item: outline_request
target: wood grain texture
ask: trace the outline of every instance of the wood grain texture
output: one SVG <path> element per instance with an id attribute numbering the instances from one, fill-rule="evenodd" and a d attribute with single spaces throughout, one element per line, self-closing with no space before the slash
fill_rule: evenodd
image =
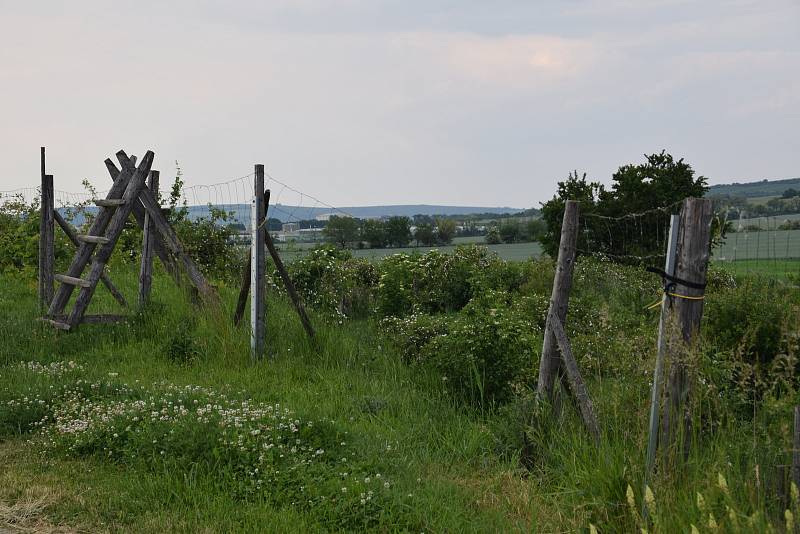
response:
<path id="1" fill-rule="evenodd" d="M 80 279 L 84 269 L 90 260 L 97 244 L 82 242 L 65 275 Z M 74 286 L 66 284 L 61 284 L 56 292 L 47 314 L 54 317 L 62 313 L 72 293 Z M 100 207 L 90 227 L 89 234 L 94 235 L 103 235 L 116 209 Z M 133 173 L 129 171 L 124 171 L 119 173 L 107 195 L 108 199 L 121 198 L 127 187 Z"/>
<path id="2" fill-rule="evenodd" d="M 691 297 L 703 297 L 704 290 L 677 284 L 673 292 L 689 298 L 670 297 L 665 317 L 666 360 L 670 366 L 668 379 L 665 389 L 664 414 L 662 420 L 660 442 L 665 455 L 681 449 L 684 459 L 688 453 L 690 431 L 688 427 L 691 417 L 687 410 L 690 393 L 690 385 L 688 369 L 700 326 L 705 300 Z M 706 283 L 706 276 L 710 252 L 711 222 L 713 214 L 713 202 L 707 199 L 689 198 L 684 201 L 681 212 L 676 253 L 675 277 L 702 285 Z"/>
<path id="3" fill-rule="evenodd" d="M 160 236 L 157 231 L 154 236 L 153 250 L 166 270 L 178 285 L 182 285 L 183 282 L 180 276 L 180 271 L 173 258 L 170 256 L 161 240 Z M 135 203 L 132 209 L 132 213 L 138 225 L 143 229 L 144 227 L 145 210 L 140 201 Z M 110 159 L 106 159 L 104 163 L 112 180 L 115 180 L 120 173 L 120 171 Z M 129 165 L 129 160 L 126 160 Z"/>
<path id="4" fill-rule="evenodd" d="M 83 287 L 80 291 L 73 308 L 68 318 L 68 323 L 73 327 L 79 324 L 92 297 L 97 284 L 114 249 L 126 222 L 132 210 L 135 200 L 139 195 L 145 184 L 145 180 L 150 170 L 154 157 L 153 151 L 147 151 L 140 164 L 130 179 L 122 196 L 126 203 L 115 210 L 105 231 L 105 237 L 109 240 L 104 244 L 100 245 L 92 260 L 90 271 L 86 278 L 90 283 L 90 287 Z M 125 169 L 120 176 L 126 174 Z M 98 233 L 91 232 L 92 236 Z"/>
<path id="5" fill-rule="evenodd" d="M 551 317 L 549 322 L 557 342 L 570 388 L 572 392 L 579 411 L 584 424 L 596 444 L 600 442 L 600 434 L 599 425 L 594 407 L 585 384 L 580 373 L 567 336 L 560 321 L 555 317 Z"/>
<path id="6" fill-rule="evenodd" d="M 81 244 L 77 237 L 77 233 L 66 220 L 62 217 L 58 211 L 54 211 L 54 217 L 56 222 L 62 229 L 65 234 L 75 247 L 80 247 Z M 123 295 L 116 287 L 107 275 L 104 272 L 101 277 L 101 281 L 118 303 L 123 307 L 127 307 L 127 302 Z"/>
<path id="7" fill-rule="evenodd" d="M 566 321 L 569 298 L 572 282 L 576 252 L 579 222 L 579 205 L 577 201 L 568 200 L 565 205 L 558 256 L 549 310 L 546 322 L 543 346 L 540 360 L 539 375 L 537 385 L 537 399 L 553 402 L 553 393 L 556 376 L 561 366 L 562 359 L 559 353 L 558 344 L 550 324 L 551 318 L 557 319 L 563 327 Z"/>
<path id="8" fill-rule="evenodd" d="M 263 358 L 265 346 L 266 324 L 265 295 L 266 291 L 266 271 L 265 240 L 264 235 L 266 231 L 266 206 L 264 202 L 264 166 L 256 163 L 255 168 L 253 206 L 251 213 L 251 318 L 251 357 L 255 362 Z"/>
<path id="9" fill-rule="evenodd" d="M 145 212 L 143 232 L 139 280 L 138 303 L 139 307 L 143 307 L 149 302 L 152 284 L 153 253 L 155 237 L 155 229 L 150 217 L 149 213 Z M 154 195 L 158 198 L 159 184 L 159 171 L 154 170 L 149 173 L 147 186 Z"/>
<path id="10" fill-rule="evenodd" d="M 41 310 L 48 308 L 54 296 L 54 265 L 55 261 L 54 244 L 54 195 L 53 176 L 42 173 L 40 201 L 39 262 L 39 289 L 38 293 Z M 42 167 L 44 170 L 44 148 L 42 148 Z"/>

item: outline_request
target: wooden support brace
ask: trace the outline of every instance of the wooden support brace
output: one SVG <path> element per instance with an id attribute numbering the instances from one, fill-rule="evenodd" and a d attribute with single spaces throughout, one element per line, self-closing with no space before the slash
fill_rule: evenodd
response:
<path id="1" fill-rule="evenodd" d="M 171 275 L 177 284 L 183 284 L 180 275 L 179 270 L 173 258 L 168 254 L 159 234 L 156 231 L 154 234 L 153 251 L 159 259 L 167 272 Z M 135 219 L 140 228 L 144 229 L 145 210 L 143 206 L 140 202 L 135 202 L 132 211 Z M 121 171 L 116 166 L 110 159 L 106 159 L 105 162 L 106 167 L 112 180 L 116 180 Z"/>
<path id="2" fill-rule="evenodd" d="M 81 246 L 81 244 L 77 237 L 77 233 L 58 211 L 54 211 L 54 218 L 63 231 L 76 248 Z M 122 294 L 111 281 L 107 275 L 104 272 L 101 276 L 101 281 L 118 303 L 123 307 L 127 307 L 127 302 Z"/>
<path id="3" fill-rule="evenodd" d="M 593 405 L 584 381 L 581 376 L 568 339 L 561 323 L 557 317 L 551 317 L 549 323 L 559 348 L 569 384 L 585 426 L 595 442 L 599 444 L 600 436 L 599 426 Z"/>
<path id="4" fill-rule="evenodd" d="M 186 253 L 182 244 L 160 209 L 160 205 L 151 191 L 145 186 L 140 190 L 138 198 L 141 203 L 133 202 L 134 206 L 141 205 L 148 214 L 160 239 L 158 241 L 180 262 L 189 279 L 198 291 L 199 295 L 208 303 L 219 304 L 219 298 L 215 290 L 207 281 L 197 266 Z M 130 159 L 126 158 L 124 153 L 117 154 L 124 172 L 130 168 Z M 158 246 L 154 242 L 154 250 L 158 255 Z M 143 215 L 140 225 L 144 225 L 144 217 Z"/>
<path id="5" fill-rule="evenodd" d="M 315 332 L 303 305 L 302 301 L 275 247 L 271 237 L 267 228 L 265 232 L 265 240 L 267 248 L 273 260 L 295 308 L 306 332 L 312 341 L 315 339 Z M 242 283 L 233 320 L 235 325 L 239 324 L 244 312 L 250 287 L 250 282 L 251 256 L 249 256 L 243 272 Z M 264 191 L 264 199 L 265 207 L 269 208 L 270 190 Z"/>

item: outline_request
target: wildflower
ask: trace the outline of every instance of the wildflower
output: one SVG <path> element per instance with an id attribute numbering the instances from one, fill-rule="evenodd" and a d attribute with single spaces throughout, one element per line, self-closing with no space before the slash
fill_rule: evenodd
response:
<path id="1" fill-rule="evenodd" d="M 634 492 L 629 483 L 626 492 L 626 496 L 628 504 L 630 508 L 635 516 L 637 512 L 636 510 L 636 506 Z"/>
<path id="2" fill-rule="evenodd" d="M 727 482 L 723 475 L 720 473 L 718 473 L 718 487 L 726 494 L 728 494 L 728 487 Z"/>
<path id="3" fill-rule="evenodd" d="M 653 493 L 649 486 L 645 485 L 645 494 L 644 499 L 648 509 L 652 510 L 655 504 L 655 498 Z"/>

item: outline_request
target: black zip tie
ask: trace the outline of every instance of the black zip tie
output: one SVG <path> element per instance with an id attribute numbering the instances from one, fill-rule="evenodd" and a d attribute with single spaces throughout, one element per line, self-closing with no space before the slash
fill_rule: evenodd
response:
<path id="1" fill-rule="evenodd" d="M 653 273 L 658 274 L 666 281 L 668 281 L 674 284 L 679 284 L 691 288 L 699 290 L 704 290 L 706 287 L 706 283 L 698 283 L 689 281 L 670 275 L 660 268 L 648 266 L 646 270 Z"/>

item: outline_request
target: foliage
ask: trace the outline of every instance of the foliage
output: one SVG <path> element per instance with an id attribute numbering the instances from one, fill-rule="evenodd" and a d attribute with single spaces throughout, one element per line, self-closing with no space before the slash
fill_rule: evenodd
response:
<path id="1" fill-rule="evenodd" d="M 411 233 L 410 229 L 411 223 L 409 217 L 398 216 L 394 216 L 385 221 L 384 226 L 385 224 L 386 238 L 389 245 L 396 247 L 406 247 L 411 240 Z"/>
<path id="2" fill-rule="evenodd" d="M 502 223 L 499 228 L 499 233 L 503 242 L 508 244 L 518 242 L 522 236 L 522 229 L 518 220 L 512 219 L 508 219 Z"/>
<path id="3" fill-rule="evenodd" d="M 450 218 L 439 218 L 436 222 L 436 233 L 439 244 L 450 244 L 455 236 L 457 228 L 454 220 Z"/>
<path id="4" fill-rule="evenodd" d="M 414 234 L 414 238 L 417 242 L 418 245 L 433 246 L 436 242 L 436 235 L 433 226 L 429 223 L 423 223 L 416 227 Z"/>
<path id="5" fill-rule="evenodd" d="M 92 458 L 155 472 L 170 470 L 213 477 L 216 484 L 239 500 L 260 499 L 276 505 L 298 507 L 319 517 L 322 526 L 336 530 L 349 530 L 375 527 L 380 524 L 381 513 L 393 508 L 392 482 L 361 459 L 346 434 L 329 419 L 312 420 L 296 414 L 281 404 L 241 400 L 208 387 L 159 383 L 146 388 L 140 385 L 132 386 L 115 380 L 116 376 L 91 381 L 81 366 L 70 362 L 55 362 L 47 366 L 29 365 L 16 374 L 32 375 L 36 381 L 50 384 L 50 388 L 31 388 L 6 403 L 7 410 L 40 417 L 21 430 L 35 433 L 35 442 L 49 456 L 72 458 Z"/>
<path id="6" fill-rule="evenodd" d="M 611 188 L 607 189 L 597 182 L 587 182 L 585 173 L 579 178 L 577 171 L 569 175 L 566 181 L 559 182 L 557 194 L 549 201 L 542 204 L 542 214 L 547 226 L 547 231 L 541 241 L 545 251 L 554 257 L 557 253 L 564 209 L 566 200 L 580 201 L 581 214 L 617 218 L 631 214 L 640 214 L 659 208 L 675 211 L 674 204 L 688 197 L 702 197 L 708 189 L 705 176 L 695 177 L 695 172 L 689 164 L 664 152 L 646 156 L 646 163 L 622 165 L 613 175 Z M 581 221 L 585 225 L 579 239 L 579 249 L 602 253 L 615 257 L 647 256 L 661 254 L 662 243 L 654 237 L 664 230 L 667 218 L 658 212 L 638 218 L 633 225 L 625 220 L 617 222 L 608 220 L 592 225 L 585 216 Z"/>
<path id="7" fill-rule="evenodd" d="M 355 259 L 349 251 L 327 246 L 322 246 L 312 250 L 306 255 L 289 264 L 288 269 L 293 282 L 304 299 L 323 314 L 345 317 L 363 316 L 369 313 L 372 303 L 373 289 L 377 284 L 377 273 L 374 265 L 363 259 Z M 281 285 L 281 281 L 275 280 L 275 285 Z"/>
<path id="8" fill-rule="evenodd" d="M 35 271 L 38 265 L 39 229 L 40 220 L 39 203 L 38 199 L 34 199 L 31 203 L 26 203 L 22 197 L 18 195 L 0 199 L 0 273 L 5 272 Z M 71 247 L 63 233 L 56 229 L 55 233 L 54 246 L 55 257 L 57 264 L 62 262 L 71 255 Z"/>
<path id="9" fill-rule="evenodd" d="M 351 217 L 333 215 L 329 220 L 323 230 L 323 234 L 329 242 L 333 243 L 344 249 L 348 243 L 354 243 L 358 238 L 359 225 L 357 220 Z"/>
<path id="10" fill-rule="evenodd" d="M 490 245 L 494 245 L 502 243 L 502 239 L 498 229 L 496 226 L 490 228 L 485 237 L 486 244 Z"/>
<path id="11" fill-rule="evenodd" d="M 387 243 L 387 236 L 385 227 L 382 221 L 375 219 L 366 219 L 362 225 L 362 239 L 367 242 L 370 248 L 384 248 Z"/>
<path id="12" fill-rule="evenodd" d="M 518 307 L 509 306 L 502 292 L 489 291 L 474 299 L 456 316 L 434 318 L 424 314 L 410 316 L 404 319 L 388 318 L 382 323 L 400 348 L 406 360 L 434 371 L 453 394 L 473 404 L 492 404 L 509 400 L 515 387 L 533 376 L 535 347 L 541 346 L 540 327 Z"/>
<path id="13" fill-rule="evenodd" d="M 434 249 L 422 255 L 396 254 L 385 258 L 380 265 L 380 282 L 377 289 L 377 301 L 378 311 L 381 316 L 401 316 L 415 312 L 435 313 L 458 310 L 462 308 L 470 301 L 481 278 L 502 268 L 502 261 L 482 247 L 472 246 L 458 246 L 454 252 L 446 254 Z"/>

